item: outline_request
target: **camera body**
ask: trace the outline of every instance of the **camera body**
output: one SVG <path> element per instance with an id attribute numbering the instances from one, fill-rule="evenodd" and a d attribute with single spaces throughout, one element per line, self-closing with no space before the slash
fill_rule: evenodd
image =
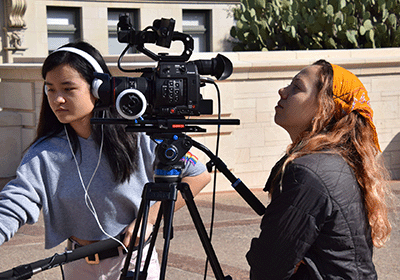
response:
<path id="1" fill-rule="evenodd" d="M 167 62 L 161 61 L 150 73 L 146 72 L 140 77 L 111 77 L 106 74 L 97 75 L 103 82 L 99 89 L 100 102 L 99 106 L 115 106 L 119 114 L 126 119 L 136 119 L 142 117 L 197 116 L 203 114 L 212 114 L 213 108 L 213 104 L 212 100 L 204 100 L 200 93 L 200 77 L 197 70 L 197 66 L 192 62 Z"/>
<path id="2" fill-rule="evenodd" d="M 156 67 L 137 70 L 143 74 L 139 77 L 113 77 L 103 73 L 95 73 L 96 78 L 102 81 L 98 91 L 100 97 L 96 108 L 115 107 L 123 118 L 130 120 L 141 118 L 162 118 L 192 116 L 196 116 L 213 113 L 213 101 L 203 99 L 199 87 L 206 85 L 202 81 L 200 75 L 213 75 L 221 80 L 227 78 L 232 72 L 233 67 L 229 59 L 220 54 L 215 58 L 208 60 L 187 61 L 193 51 L 193 37 L 182 33 L 173 31 L 175 23 L 174 19 L 167 19 L 155 20 L 152 26 L 138 32 L 134 30 L 127 15 L 120 15 L 120 20 L 118 24 L 118 41 L 129 44 L 126 49 L 133 47 L 158 62 Z M 180 56 L 157 55 L 144 47 L 144 43 L 154 43 L 160 46 L 169 48 L 172 41 L 181 41 L 184 46 L 184 50 Z M 120 67 L 120 60 L 124 54 L 122 52 L 118 65 L 122 71 L 129 72 Z"/>

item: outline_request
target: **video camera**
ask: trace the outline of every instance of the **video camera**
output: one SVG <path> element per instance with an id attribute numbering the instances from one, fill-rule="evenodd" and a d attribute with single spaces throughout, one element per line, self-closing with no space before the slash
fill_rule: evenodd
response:
<path id="1" fill-rule="evenodd" d="M 134 47 L 154 60 L 159 62 L 157 67 L 141 69 L 137 72 L 144 73 L 139 77 L 111 77 L 107 74 L 97 73 L 95 77 L 103 81 L 99 89 L 99 102 L 96 106 L 100 109 L 110 107 L 115 107 L 120 115 L 125 119 L 130 120 L 141 118 L 182 118 L 186 116 L 197 116 L 203 114 L 213 114 L 213 100 L 204 100 L 200 92 L 200 87 L 205 85 L 200 75 L 213 75 L 220 81 L 230 76 L 233 70 L 231 60 L 220 54 L 210 60 L 199 60 L 187 62 L 193 51 L 194 39 L 189 35 L 174 31 L 175 20 L 162 18 L 154 21 L 152 25 L 141 31 L 137 31 L 133 28 L 128 15 L 121 14 L 117 25 L 118 37 L 119 42 L 128 44 L 120 59 L 130 47 Z M 180 56 L 172 56 L 165 54 L 156 55 L 144 46 L 145 43 L 154 43 L 159 46 L 169 48 L 172 41 L 181 41 L 184 46 L 184 50 Z M 122 71 L 131 72 L 121 68 L 119 59 L 118 65 Z"/>

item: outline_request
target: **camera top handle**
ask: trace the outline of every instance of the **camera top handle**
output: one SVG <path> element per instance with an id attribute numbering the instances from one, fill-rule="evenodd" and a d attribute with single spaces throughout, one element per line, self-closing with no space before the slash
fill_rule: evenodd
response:
<path id="1" fill-rule="evenodd" d="M 173 31 L 175 26 L 175 20 L 162 18 L 154 21 L 152 26 L 147 27 L 142 31 L 136 32 L 131 23 L 128 15 L 120 14 L 119 21 L 117 26 L 118 36 L 118 41 L 122 43 L 127 43 L 132 47 L 136 47 L 136 49 L 156 61 L 179 62 L 188 61 L 193 52 L 194 46 L 194 41 L 191 36 L 180 32 Z M 184 50 L 180 56 L 158 55 L 143 46 L 146 43 L 155 43 L 156 45 L 168 48 L 170 47 L 171 41 L 181 41 L 184 46 Z"/>
<path id="2" fill-rule="evenodd" d="M 189 60 L 190 56 L 192 55 L 194 46 L 194 42 L 193 38 L 189 35 L 178 32 L 173 32 L 172 41 L 181 41 L 184 45 L 184 50 L 180 56 L 162 55 L 158 55 L 154 53 L 148 49 L 144 47 L 144 43 L 154 43 L 154 32 L 148 32 L 148 31 L 142 35 L 150 40 L 141 42 L 136 47 L 137 50 L 145 54 L 151 58 L 156 61 L 175 62 L 183 62 Z"/>

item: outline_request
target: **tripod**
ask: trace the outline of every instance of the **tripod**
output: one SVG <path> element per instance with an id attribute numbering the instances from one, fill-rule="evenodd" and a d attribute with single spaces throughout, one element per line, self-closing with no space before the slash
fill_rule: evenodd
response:
<path id="1" fill-rule="evenodd" d="M 175 203 L 179 191 L 185 201 L 191 216 L 216 278 L 219 279 L 233 279 L 229 276 L 224 276 L 216 255 L 209 239 L 205 228 L 197 208 L 195 204 L 193 195 L 188 184 L 181 182 L 181 175 L 184 164 L 180 160 L 189 150 L 192 146 L 192 142 L 191 138 L 183 134 L 175 135 L 161 135 L 162 141 L 156 149 L 155 182 L 146 184 L 143 191 L 141 204 L 139 209 L 137 218 L 124 267 L 120 279 L 127 279 L 144 280 L 147 276 L 147 271 L 150 261 L 151 254 L 154 248 L 162 217 L 164 217 L 164 230 L 163 235 L 165 240 L 160 272 L 160 279 L 165 279 L 165 277 L 170 240 L 173 234 L 173 218 Z M 150 201 L 161 201 L 161 205 L 157 217 L 143 270 L 140 270 L 146 227 L 150 205 Z M 128 272 L 129 265 L 135 241 L 139 228 L 140 221 L 142 221 L 142 225 L 138 248 L 136 265 L 134 274 Z"/>
<path id="2" fill-rule="evenodd" d="M 147 183 L 144 188 L 143 192 L 142 199 L 124 267 L 121 276 L 121 280 L 129 279 L 140 280 L 145 280 L 147 276 L 147 271 L 150 261 L 151 253 L 154 248 L 157 234 L 159 229 L 162 217 L 164 217 L 164 247 L 161 265 L 160 276 L 161 280 L 165 279 L 167 260 L 170 240 L 172 237 L 172 227 L 174 208 L 179 190 L 187 206 L 204 249 L 206 253 L 215 276 L 217 280 L 228 279 L 232 279 L 231 276 L 224 276 L 216 255 L 206 231 L 197 208 L 195 204 L 193 195 L 188 184 L 181 182 L 181 172 L 184 165 L 179 161 L 190 149 L 193 146 L 204 152 L 211 160 L 208 165 L 210 171 L 210 167 L 215 165 L 217 169 L 225 175 L 235 189 L 257 214 L 263 215 L 265 211 L 265 207 L 244 184 L 241 180 L 235 177 L 224 163 L 203 145 L 195 141 L 188 136 L 182 133 L 174 134 L 152 134 L 151 139 L 162 139 L 156 150 L 155 183 Z M 151 200 L 161 201 L 161 205 L 154 228 L 154 233 L 149 246 L 148 254 L 146 258 L 143 270 L 140 272 L 140 267 L 144 242 L 146 226 Z M 138 248 L 136 265 L 134 275 L 128 274 L 129 265 L 141 219 L 142 225 Z"/>

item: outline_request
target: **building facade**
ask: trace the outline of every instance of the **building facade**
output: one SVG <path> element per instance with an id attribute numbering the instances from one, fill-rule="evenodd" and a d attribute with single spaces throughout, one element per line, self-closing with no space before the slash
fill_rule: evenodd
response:
<path id="1" fill-rule="evenodd" d="M 172 1 L 164 0 L 140 1 L 116 0 L 112 1 L 96 0 L 75 1 L 61 0 L 56 1 L 36 0 L 4 0 L 0 3 L 2 31 L 0 37 L 2 48 L 0 54 L 0 63 L 12 63 L 14 57 L 24 56 L 35 57 L 44 57 L 51 51 L 68 42 L 80 39 L 86 40 L 98 48 L 102 54 L 120 54 L 125 45 L 118 42 L 117 37 L 117 25 L 120 14 L 128 14 L 134 29 L 139 32 L 148 26 L 152 26 L 154 19 L 171 18 L 175 20 L 175 31 L 183 32 L 193 36 L 195 43 L 195 52 L 216 52 L 227 51 L 231 49 L 229 42 L 229 31 L 234 22 L 231 13 L 232 7 L 240 2 L 239 0 L 233 1 Z M 179 51 L 180 45 L 172 46 L 170 51 Z"/>
<path id="2" fill-rule="evenodd" d="M 325 59 L 332 63 L 343 66 L 357 75 L 367 88 L 374 111 L 374 119 L 383 156 L 394 180 L 400 178 L 400 48 L 345 50 L 246 52 L 231 52 L 229 46 L 229 30 L 233 23 L 229 13 L 234 1 L 141 1 L 57 1 L 5 0 L 0 5 L 8 16 L 3 18 L 2 48 L 0 70 L 0 185 L 13 177 L 22 155 L 34 137 L 43 95 L 43 80 L 40 73 L 42 63 L 49 52 L 59 44 L 54 41 L 65 42 L 76 28 L 83 38 L 101 50 L 113 75 L 128 76 L 117 68 L 118 50 L 109 40 L 115 33 L 115 24 L 121 10 L 126 11 L 139 31 L 151 25 L 154 19 L 173 18 L 177 21 L 175 30 L 193 34 L 198 48 L 206 48 L 194 53 L 190 60 L 215 58 L 217 52 L 221 52 L 233 62 L 233 74 L 226 80 L 216 82 L 220 89 L 222 113 L 223 118 L 240 119 L 240 125 L 222 125 L 219 155 L 233 173 L 251 188 L 262 188 L 274 163 L 281 157 L 291 140 L 286 132 L 274 123 L 274 108 L 279 99 L 278 90 L 288 84 L 295 74 L 303 68 L 319 59 Z M 157 64 L 144 54 L 132 52 L 123 59 L 123 66 L 130 69 L 148 67 Z M 217 127 L 205 126 L 208 132 L 190 134 L 195 139 L 215 152 Z M 211 85 L 200 88 L 204 99 L 214 99 L 214 112 L 217 112 L 217 96 L 215 88 Z M 66 13 L 56 12 L 60 7 L 70 11 L 78 11 L 80 23 L 72 27 L 70 19 L 61 19 Z M 217 190 L 231 190 L 230 182 L 221 174 L 218 178 Z M 205 164 L 209 159 L 199 151 L 193 150 Z M 179 46 L 171 46 L 170 52 L 180 52 Z M 205 39 L 206 29 L 212 33 L 210 39 Z M 215 118 L 216 116 L 201 115 L 202 118 Z M 204 191 L 212 191 L 210 185 Z M 204 19 L 212 20 L 206 24 Z M 209 16 L 203 15 L 206 10 Z"/>
<path id="3" fill-rule="evenodd" d="M 197 1 L 161 1 L 157 0 L 147 1 L 115 0 L 111 1 L 95 0 L 70 1 L 66 0 L 51 1 L 41 0 L 5 0 L 0 2 L 0 24 L 2 28 L 0 32 L 0 65 L 7 68 L 22 70 L 18 65 L 22 62 L 27 75 L 22 79 L 9 79 L 6 74 L 0 76 L 0 138 L 5 149 L 0 154 L 0 178 L 7 178 L 13 176 L 23 151 L 27 148 L 35 133 L 40 104 L 41 82 L 37 83 L 38 75 L 38 66 L 49 53 L 62 45 L 79 39 L 87 41 L 96 47 L 107 59 L 111 63 L 115 62 L 127 44 L 118 42 L 117 35 L 117 25 L 119 21 L 119 16 L 123 14 L 128 16 L 133 30 L 138 32 L 153 25 L 154 20 L 163 18 L 175 20 L 174 31 L 182 32 L 191 35 L 194 40 L 194 53 L 231 51 L 229 40 L 229 30 L 234 23 L 231 14 L 232 7 L 238 4 L 239 0 L 223 1 L 219 0 Z M 174 55 L 182 52 L 182 45 L 180 41 L 172 43 L 169 48 L 158 47 L 147 43 L 145 47 L 156 53 L 160 52 Z M 15 90 L 21 91 L 22 100 L 14 94 Z M 152 60 L 139 54 L 140 60 Z M 127 52 L 132 54 L 138 51 L 131 49 Z M 118 71 L 114 68 L 114 74 Z"/>

